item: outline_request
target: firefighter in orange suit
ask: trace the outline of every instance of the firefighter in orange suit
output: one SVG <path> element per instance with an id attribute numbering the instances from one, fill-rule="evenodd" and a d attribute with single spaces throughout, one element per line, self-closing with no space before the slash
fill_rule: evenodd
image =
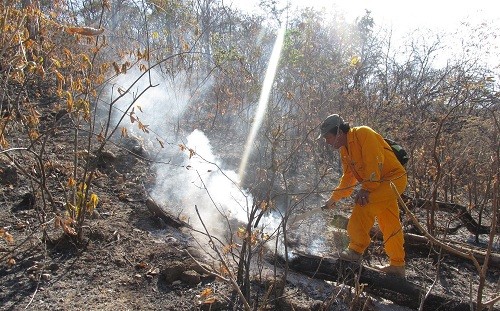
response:
<path id="1" fill-rule="evenodd" d="M 383 234 L 385 251 L 390 260 L 390 265 L 379 267 L 384 273 L 405 277 L 405 262 L 404 239 L 402 227 L 399 216 L 399 210 L 396 196 L 390 185 L 391 181 L 395 185 L 400 195 L 407 186 L 407 177 L 405 169 L 398 160 L 390 147 L 384 140 L 382 136 L 367 126 L 351 127 L 337 113 L 327 117 L 322 124 L 320 136 L 325 139 L 327 144 L 340 151 L 343 174 L 338 185 L 325 205 L 330 209 L 335 208 L 337 200 L 350 196 L 358 183 L 360 188 L 353 197 L 355 202 L 349 221 L 347 229 L 349 240 L 348 248 L 339 254 L 340 258 L 349 261 L 359 261 L 371 241 L 369 233 L 374 224 L 376 218 Z"/>

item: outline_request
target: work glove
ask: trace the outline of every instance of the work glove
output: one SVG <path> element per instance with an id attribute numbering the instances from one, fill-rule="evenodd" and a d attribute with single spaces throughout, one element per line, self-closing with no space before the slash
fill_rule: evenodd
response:
<path id="1" fill-rule="evenodd" d="M 336 206 L 336 202 L 331 197 L 325 204 L 322 208 L 323 210 L 328 209 L 334 209 Z"/>
<path id="2" fill-rule="evenodd" d="M 369 203 L 369 196 L 370 192 L 368 190 L 362 189 L 358 191 L 355 197 L 355 203 L 359 204 L 359 205 L 363 206 Z"/>

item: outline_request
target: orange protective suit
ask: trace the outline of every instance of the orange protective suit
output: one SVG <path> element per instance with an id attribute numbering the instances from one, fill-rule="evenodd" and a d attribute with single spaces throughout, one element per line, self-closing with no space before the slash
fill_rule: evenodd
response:
<path id="1" fill-rule="evenodd" d="M 350 241 L 348 247 L 359 253 L 363 253 L 369 245 L 371 240 L 369 233 L 374 224 L 376 217 L 383 235 L 385 250 L 390 259 L 390 264 L 396 266 L 403 266 L 405 262 L 404 239 L 403 232 L 399 216 L 399 210 L 396 196 L 389 183 L 393 182 L 399 193 L 403 192 L 407 184 L 407 176 L 405 170 L 396 157 L 391 148 L 384 140 L 382 136 L 367 126 L 352 127 L 347 134 L 347 147 L 341 147 L 340 151 L 343 173 L 338 187 L 332 192 L 331 199 L 337 201 L 351 195 L 357 182 L 361 183 L 361 188 L 369 191 L 368 204 L 363 206 L 355 204 L 347 229 Z"/>

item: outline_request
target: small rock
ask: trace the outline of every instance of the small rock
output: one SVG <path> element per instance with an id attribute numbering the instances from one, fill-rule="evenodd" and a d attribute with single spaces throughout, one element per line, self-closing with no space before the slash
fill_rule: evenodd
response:
<path id="1" fill-rule="evenodd" d="M 201 276 L 196 271 L 192 270 L 186 270 L 188 271 L 184 271 L 181 275 L 181 280 L 185 283 L 191 286 L 196 286 L 201 280 Z"/>
<path id="2" fill-rule="evenodd" d="M 41 279 L 45 281 L 47 281 L 51 280 L 52 276 L 49 274 L 45 273 L 41 275 Z"/>
<path id="3" fill-rule="evenodd" d="M 147 273 L 147 275 L 149 275 L 153 276 L 158 275 L 160 271 L 159 268 L 151 268 Z"/>
<path id="4" fill-rule="evenodd" d="M 67 110 L 63 109 L 59 110 L 56 114 L 55 119 L 58 120 L 62 118 L 62 117 L 68 113 Z"/>
<path id="5" fill-rule="evenodd" d="M 182 271 L 183 273 L 186 269 L 185 265 L 181 262 L 177 261 L 174 261 L 169 264 L 162 272 L 167 283 L 171 283 L 177 280 L 181 277 Z"/>
<path id="6" fill-rule="evenodd" d="M 115 265 L 119 267 L 124 267 L 128 264 L 127 263 L 124 259 L 120 258 L 116 258 L 114 261 Z"/>
<path id="7" fill-rule="evenodd" d="M 116 155 L 110 151 L 104 150 L 106 151 L 102 151 L 100 155 L 102 160 L 106 161 L 113 162 L 116 160 Z"/>
<path id="8" fill-rule="evenodd" d="M 178 241 L 175 237 L 169 236 L 165 238 L 165 240 L 167 243 L 171 243 L 174 244 L 178 242 Z"/>
<path id="9" fill-rule="evenodd" d="M 25 210 L 29 210 L 33 208 L 35 204 L 36 199 L 32 192 L 28 192 L 23 195 L 21 202 L 18 203 L 18 204 L 11 208 L 12 213 L 13 212 L 17 212 Z"/>
<path id="10" fill-rule="evenodd" d="M 93 212 L 91 216 L 91 219 L 99 219 L 101 218 L 100 214 L 97 210 L 93 210 Z"/>
<path id="11" fill-rule="evenodd" d="M 8 164 L 10 165 L 1 165 L 0 168 L 0 184 L 7 185 L 13 185 L 17 184 L 18 180 L 18 176 L 17 169 L 15 166 Z"/>

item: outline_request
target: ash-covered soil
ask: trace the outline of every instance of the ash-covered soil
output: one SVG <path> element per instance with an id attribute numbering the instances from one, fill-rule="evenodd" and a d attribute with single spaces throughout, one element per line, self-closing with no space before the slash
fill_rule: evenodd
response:
<path id="1" fill-rule="evenodd" d="M 96 211 L 87 221 L 82 242 L 78 243 L 55 225 L 55 217 L 64 213 L 62 192 L 55 198 L 56 210 L 44 206 L 36 190 L 34 195 L 30 180 L 5 157 L 0 157 L 1 191 L 0 226 L 4 232 L 0 244 L 0 309 L 5 310 L 238 310 L 242 308 L 230 282 L 210 274 L 199 263 L 206 264 L 209 270 L 220 272 L 218 264 L 192 237 L 192 232 L 188 227 L 174 228 L 152 214 L 145 204 L 148 198 L 147 187 L 156 180 L 149 163 L 114 145 L 110 145 L 101 161 L 97 178 L 93 181 L 93 190 L 101 199 Z M 251 276 L 252 310 L 408 310 L 389 301 L 363 293 L 356 295 L 355 290 L 345 285 L 311 278 L 297 271 L 285 271 L 282 260 L 273 261 L 273 254 L 266 254 Z M 435 292 L 442 293 L 465 300 L 476 300 L 479 276 L 477 270 L 469 261 L 446 254 L 440 258 L 438 249 L 422 249 L 407 245 L 407 276 L 409 280 Z M 346 245 L 345 234 L 331 226 L 331 218 L 316 215 L 298 229 L 290 233 L 290 251 L 297 250 L 327 255 L 330 251 Z M 499 291 L 499 269 L 493 266 L 488 269 L 483 294 L 484 301 L 495 298 Z M 386 262 L 381 241 L 374 240 L 364 263 L 368 266 Z M 50 152 L 57 154 L 71 147 L 71 135 L 67 131 L 55 135 Z M 49 174 L 60 174 L 63 181 L 66 174 L 62 163 L 53 162 Z M 470 234 L 461 229 L 458 233 L 466 243 Z M 47 186 L 57 190 L 62 185 L 54 183 Z M 287 282 L 281 281 L 286 272 Z"/>

